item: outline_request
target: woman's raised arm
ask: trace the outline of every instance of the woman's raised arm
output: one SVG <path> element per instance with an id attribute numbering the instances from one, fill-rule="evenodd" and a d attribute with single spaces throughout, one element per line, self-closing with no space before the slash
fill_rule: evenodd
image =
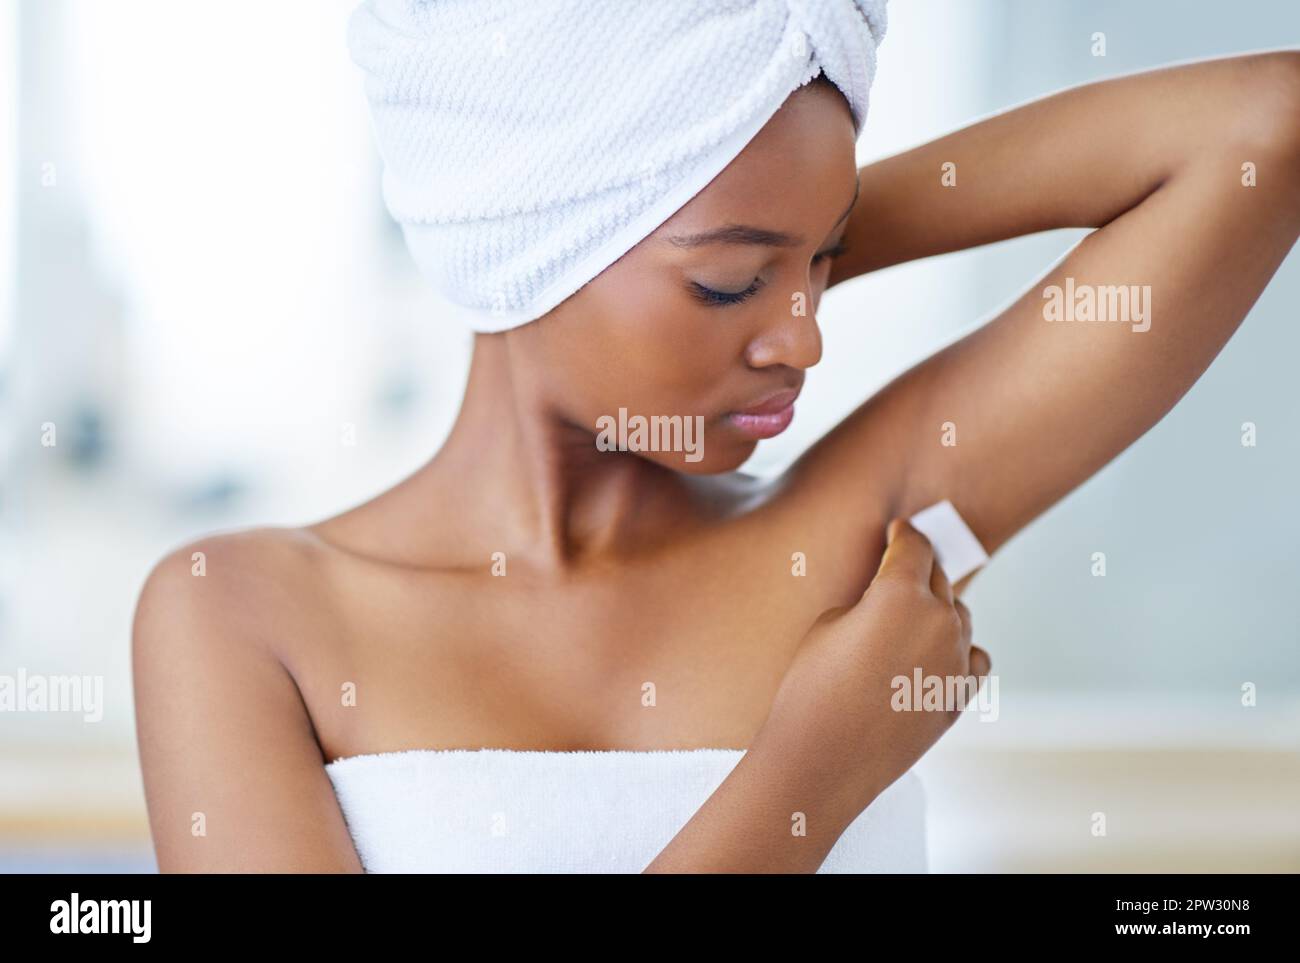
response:
<path id="1" fill-rule="evenodd" d="M 896 378 L 804 456 L 795 473 L 819 479 L 821 503 L 852 512 L 864 472 L 888 472 L 892 514 L 905 515 L 945 497 L 952 500 L 990 553 L 1161 420 L 1210 364 L 1268 283 L 1300 233 L 1300 52 L 1275 52 L 1172 67 L 1069 90 L 1009 111 L 861 171 L 862 191 L 847 228 L 848 253 L 836 264 L 831 283 L 891 264 L 1045 229 L 1073 226 L 1099 227 L 1012 305 L 990 321 Z"/>
<path id="2" fill-rule="evenodd" d="M 1177 173 L 1213 154 L 1231 163 L 1227 186 L 1242 188 L 1242 164 L 1253 163 L 1258 186 L 1265 196 L 1299 188 L 1300 171 L 1289 161 L 1300 142 L 1300 51 L 1283 51 L 1210 60 L 1144 72 L 1074 87 L 1005 111 L 913 149 L 861 168 L 860 194 L 843 237 L 848 251 L 833 262 L 829 286 L 891 265 L 1051 229 L 1102 227 L 1136 206 Z"/>

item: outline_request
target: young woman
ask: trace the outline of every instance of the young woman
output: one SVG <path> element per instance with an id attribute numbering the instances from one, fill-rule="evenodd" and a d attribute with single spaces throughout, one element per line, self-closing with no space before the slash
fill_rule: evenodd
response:
<path id="1" fill-rule="evenodd" d="M 1300 232 L 1300 52 L 1286 51 L 1201 62 L 1074 88 L 991 118 L 895 157 L 855 170 L 859 90 L 852 81 L 799 83 L 712 179 L 608 266 L 531 321 L 498 309 L 499 331 L 479 330 L 460 416 L 442 449 L 414 474 L 367 503 L 303 528 L 268 527 L 209 536 L 170 553 L 152 571 L 137 607 L 134 652 L 139 739 L 153 835 L 163 871 L 557 870 L 794 871 L 924 868 L 924 837 L 912 766 L 953 721 L 953 713 L 892 712 L 890 680 L 899 674 L 984 675 L 988 656 L 971 645 L 969 617 L 922 535 L 901 519 L 949 498 L 990 554 L 1156 424 L 1209 366 L 1264 288 Z M 1096 229 L 1030 291 L 987 324 L 899 376 L 767 485 L 735 472 L 759 443 L 787 426 L 806 374 L 823 353 L 814 311 L 826 288 L 889 265 L 1062 226 Z M 598 426 L 620 412 L 701 417 L 702 458 L 681 450 L 602 451 Z M 1146 320 L 1048 320 L 1046 290 L 1080 291 L 1135 284 L 1150 292 Z M 809 30 L 814 55 L 835 41 Z M 956 164 L 958 186 L 944 186 L 944 164 Z M 390 24 L 403 43 L 415 27 Z"/>

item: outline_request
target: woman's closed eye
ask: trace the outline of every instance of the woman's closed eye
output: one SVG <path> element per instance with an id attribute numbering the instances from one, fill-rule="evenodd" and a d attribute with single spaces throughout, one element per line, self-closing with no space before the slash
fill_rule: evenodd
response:
<path id="1" fill-rule="evenodd" d="M 740 292 L 720 291 L 694 281 L 690 282 L 690 291 L 696 299 L 710 306 L 725 306 L 743 302 L 754 296 L 766 283 L 756 277 L 749 286 Z M 846 244 L 842 241 L 835 246 L 814 255 L 811 264 L 816 265 L 843 255 L 848 249 Z"/>
<path id="2" fill-rule="evenodd" d="M 694 281 L 690 282 L 690 291 L 696 299 L 706 304 L 714 306 L 735 304 L 747 300 L 755 294 L 764 286 L 763 282 L 756 278 L 745 291 L 731 292 L 719 291 Z"/>
<path id="3" fill-rule="evenodd" d="M 822 260 L 830 260 L 841 256 L 847 252 L 848 246 L 846 242 L 842 240 L 834 246 L 815 255 L 813 259 L 814 264 L 818 263 Z"/>

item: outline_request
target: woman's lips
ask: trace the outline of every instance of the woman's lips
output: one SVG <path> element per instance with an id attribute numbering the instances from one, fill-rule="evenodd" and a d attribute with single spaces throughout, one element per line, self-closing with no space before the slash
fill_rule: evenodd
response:
<path id="1" fill-rule="evenodd" d="M 791 424 L 794 414 L 794 402 L 800 393 L 798 389 L 788 389 L 767 397 L 762 402 L 740 411 L 730 413 L 726 416 L 738 429 L 741 434 L 753 439 L 763 439 L 773 437 L 784 431 Z"/>

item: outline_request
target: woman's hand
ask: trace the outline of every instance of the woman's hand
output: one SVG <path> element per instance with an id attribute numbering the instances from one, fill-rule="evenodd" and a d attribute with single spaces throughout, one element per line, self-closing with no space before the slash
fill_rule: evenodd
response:
<path id="1" fill-rule="evenodd" d="M 895 518 L 887 528 L 887 546 L 876 575 L 858 604 L 824 613 L 806 635 L 782 681 L 768 717 L 739 763 L 686 825 L 643 871 L 647 873 L 682 872 L 816 872 L 842 833 L 875 797 L 911 767 L 955 721 L 959 710 L 905 712 L 892 709 L 893 680 L 902 675 L 910 686 L 916 668 L 924 675 L 979 677 L 989 673 L 988 653 L 971 645 L 970 613 L 955 597 L 927 539 L 903 518 Z M 791 833 L 791 818 L 797 813 L 804 817 L 804 833 Z"/>
<path id="2" fill-rule="evenodd" d="M 826 611 L 807 633 L 779 688 L 771 712 L 755 743 L 776 743 L 826 791 L 846 801 L 850 812 L 860 812 L 882 791 L 915 764 L 957 719 L 963 706 L 949 706 L 940 711 L 920 711 L 921 692 L 912 692 L 913 711 L 896 710 L 899 683 L 913 687 L 915 674 L 970 681 L 969 694 L 990 669 L 989 653 L 971 643 L 971 613 L 955 595 L 926 537 L 902 518 L 895 518 L 886 529 L 887 545 L 876 576 L 855 606 Z"/>

